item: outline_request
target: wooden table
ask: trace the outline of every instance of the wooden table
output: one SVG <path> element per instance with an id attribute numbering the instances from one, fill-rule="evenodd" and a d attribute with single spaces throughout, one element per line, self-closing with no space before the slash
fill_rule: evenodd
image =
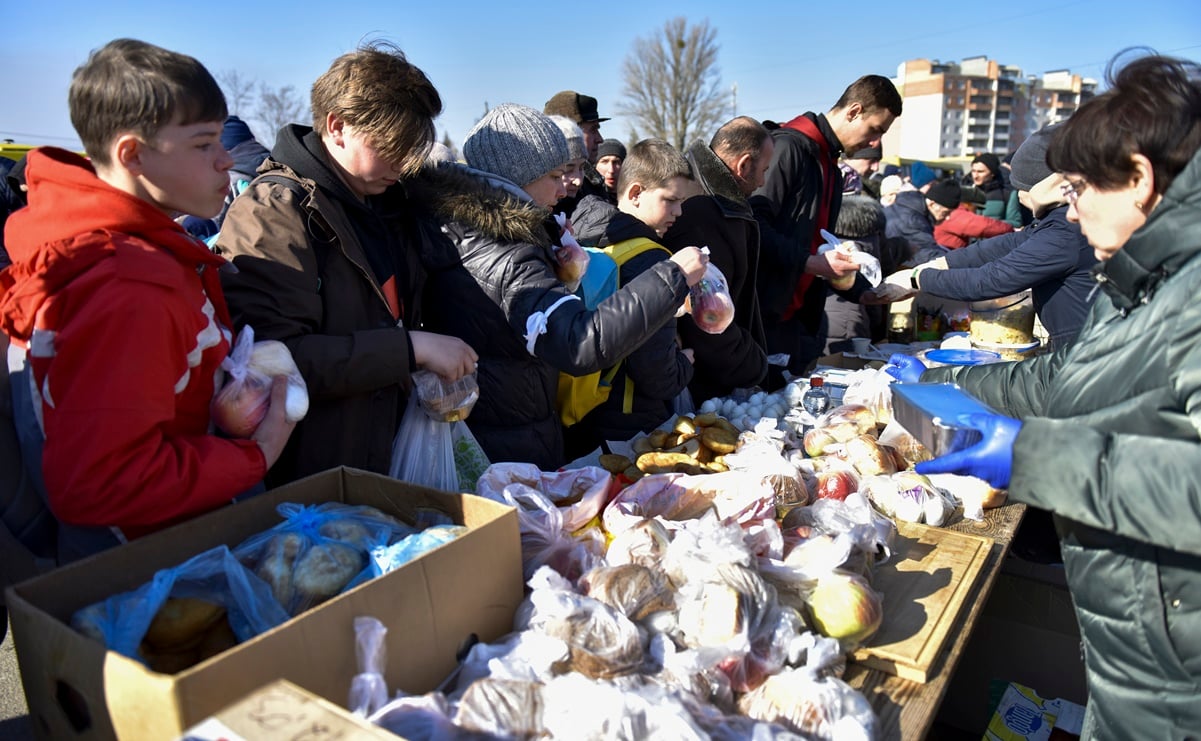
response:
<path id="1" fill-rule="evenodd" d="M 995 542 L 985 566 L 952 627 L 951 633 L 939 657 L 935 662 L 933 674 L 926 683 L 914 682 L 851 663 L 843 679 L 864 694 L 876 712 L 879 723 L 879 739 L 886 741 L 921 739 L 929 732 L 961 654 L 984 607 L 1008 550 L 1009 544 L 1025 512 L 1025 505 L 1011 502 L 1001 507 L 985 511 L 984 522 L 961 520 L 951 525 L 949 529 L 993 538 Z"/>

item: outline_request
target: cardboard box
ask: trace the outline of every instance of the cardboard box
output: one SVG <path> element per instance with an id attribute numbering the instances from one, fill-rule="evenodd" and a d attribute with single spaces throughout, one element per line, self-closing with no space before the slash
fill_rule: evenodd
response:
<path id="1" fill-rule="evenodd" d="M 456 654 L 472 634 L 488 642 L 510 631 L 514 614 L 523 596 L 520 542 L 516 512 L 510 507 L 474 496 L 441 492 L 346 468 L 324 472 L 9 588 L 8 601 L 16 649 L 34 730 L 42 739 L 170 739 L 227 705 L 275 679 L 283 678 L 339 705 L 345 703 L 356 666 L 353 619 L 361 614 L 376 617 L 387 626 L 388 688 L 421 694 L 434 688 L 456 665 Z M 471 528 L 470 532 L 387 575 L 364 584 L 226 652 L 176 675 L 158 674 L 69 628 L 73 612 L 111 595 L 136 588 L 160 569 L 177 565 L 193 555 L 222 544 L 233 546 L 281 521 L 274 507 L 283 502 L 314 504 L 330 501 L 370 505 L 406 520 L 419 508 L 437 508 Z"/>
<path id="2" fill-rule="evenodd" d="M 397 741 L 395 735 L 285 680 L 276 680 L 239 701 L 227 707 L 185 732 L 182 741 L 254 741 L 260 739 L 304 739 L 308 741 L 345 741 L 351 739 L 367 741 Z"/>

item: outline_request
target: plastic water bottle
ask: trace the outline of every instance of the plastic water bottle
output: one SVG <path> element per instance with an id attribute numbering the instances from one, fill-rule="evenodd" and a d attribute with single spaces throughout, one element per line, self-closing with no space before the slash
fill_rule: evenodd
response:
<path id="1" fill-rule="evenodd" d="M 810 379 L 810 385 L 803 395 L 802 400 L 802 406 L 815 420 L 827 411 L 831 404 L 831 398 L 828 392 L 824 387 L 824 379 L 819 376 L 815 376 Z"/>

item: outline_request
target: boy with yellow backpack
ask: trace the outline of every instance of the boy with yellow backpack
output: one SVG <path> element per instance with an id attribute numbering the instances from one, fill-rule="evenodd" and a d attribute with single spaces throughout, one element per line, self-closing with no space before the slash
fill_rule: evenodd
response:
<path id="1" fill-rule="evenodd" d="M 683 201 L 691 192 L 692 169 L 683 155 L 662 139 L 646 139 L 631 147 L 618 181 L 618 204 L 616 208 L 593 195 L 581 201 L 573 215 L 576 239 L 592 251 L 592 259 L 582 285 L 585 303 L 589 305 L 627 283 L 657 263 L 672 256 L 659 240 L 680 214 Z M 618 364 L 582 378 L 561 374 L 558 399 L 569 459 L 595 450 L 604 440 L 626 440 L 657 427 L 672 415 L 672 401 L 686 388 L 693 375 L 691 350 L 681 349 L 676 332 L 676 319 L 671 318 Z"/>

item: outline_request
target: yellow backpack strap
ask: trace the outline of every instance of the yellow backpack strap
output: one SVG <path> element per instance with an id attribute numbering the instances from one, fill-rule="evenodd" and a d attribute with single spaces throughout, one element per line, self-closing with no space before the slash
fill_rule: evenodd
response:
<path id="1" fill-rule="evenodd" d="M 648 238 L 642 237 L 637 237 L 604 247 L 603 251 L 611 257 L 618 266 L 617 287 L 621 286 L 620 268 L 627 261 L 638 255 L 653 249 L 658 249 L 670 256 L 670 251 L 662 245 Z M 628 414 L 632 412 L 634 393 L 634 383 L 627 376 L 623 398 L 623 413 Z M 620 361 L 604 377 L 604 382 L 610 386 L 621 365 Z"/>
<path id="2" fill-rule="evenodd" d="M 670 251 L 662 245 L 648 238 L 638 237 L 607 246 L 602 250 L 612 258 L 619 268 L 617 282 L 619 288 L 621 284 L 620 277 L 620 267 L 627 261 L 638 255 L 653 249 L 658 249 L 670 256 Z"/>

